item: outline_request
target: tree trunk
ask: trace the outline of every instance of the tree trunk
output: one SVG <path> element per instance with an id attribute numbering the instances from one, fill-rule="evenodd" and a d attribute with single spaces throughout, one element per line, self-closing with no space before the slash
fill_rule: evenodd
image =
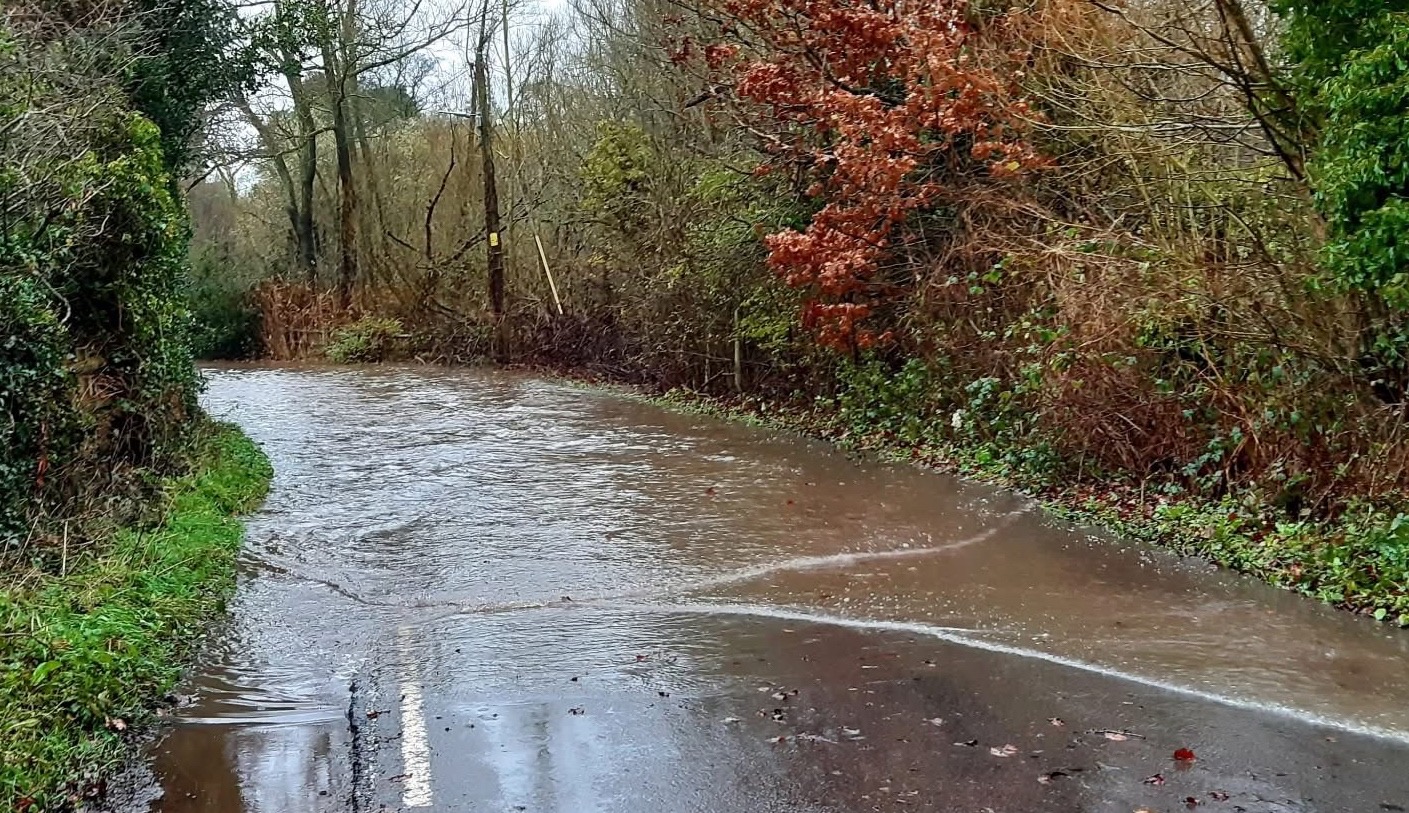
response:
<path id="1" fill-rule="evenodd" d="M 343 63 L 334 51 L 333 43 L 325 40 L 322 47 L 325 66 L 329 75 L 329 102 L 331 110 L 338 179 L 339 207 L 339 242 L 340 256 L 337 291 L 339 309 L 344 312 L 351 310 L 353 290 L 358 274 L 357 229 L 357 195 L 353 175 L 351 138 L 347 113 L 347 84 L 349 71 L 354 67 Z"/>
<path id="2" fill-rule="evenodd" d="M 317 128 L 300 73 L 289 71 L 284 74 L 289 85 L 301 142 L 299 149 L 300 174 L 297 192 L 298 200 L 294 231 L 299 266 L 310 289 L 317 291 L 317 241 L 314 216 L 314 203 L 317 174 Z"/>
<path id="3" fill-rule="evenodd" d="M 301 226 L 305 216 L 311 217 L 311 201 L 306 201 L 300 207 L 300 198 L 291 172 L 281 150 L 282 143 L 278 136 L 244 99 L 240 99 L 237 103 L 246 119 L 256 131 L 270 156 L 270 163 L 285 193 L 285 210 L 290 222 L 290 246 L 292 258 L 299 268 L 305 268 Z"/>

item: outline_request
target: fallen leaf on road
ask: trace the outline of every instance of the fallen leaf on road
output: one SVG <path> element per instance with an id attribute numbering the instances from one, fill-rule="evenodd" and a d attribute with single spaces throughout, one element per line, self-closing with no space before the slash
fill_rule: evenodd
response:
<path id="1" fill-rule="evenodd" d="M 1210 793 L 1211 798 L 1216 801 L 1226 801 L 1231 797 L 1227 792 L 1215 790 Z"/>
<path id="2" fill-rule="evenodd" d="M 934 718 L 930 718 L 924 721 L 934 726 L 942 726 L 944 722 L 943 718 L 936 717 Z"/>
<path id="3" fill-rule="evenodd" d="M 1057 727 L 1061 727 L 1065 726 L 1065 722 L 1061 718 L 1053 717 L 1054 718 L 1049 718 L 1049 722 L 1052 726 Z"/>
<path id="4" fill-rule="evenodd" d="M 1069 776 L 1069 774 L 1063 771 L 1058 770 L 1042 774 L 1038 778 L 1038 782 L 1041 784 L 1049 784 L 1057 779 Z"/>
<path id="5" fill-rule="evenodd" d="M 722 722 L 726 724 L 730 724 L 737 723 L 741 722 L 741 718 L 731 716 L 723 718 Z"/>
<path id="6" fill-rule="evenodd" d="M 1162 775 L 1157 773 L 1143 780 L 1144 784 L 1158 786 L 1165 784 L 1165 779 Z"/>
<path id="7" fill-rule="evenodd" d="M 585 714 L 585 709 L 582 707 L 574 707 L 569 710 L 571 715 L 578 716 Z"/>
<path id="8" fill-rule="evenodd" d="M 844 736 L 853 737 L 858 737 L 861 733 L 860 729 L 856 729 L 843 727 L 841 731 Z"/>
<path id="9" fill-rule="evenodd" d="M 1190 809 L 1197 807 L 1200 803 L 1198 799 L 1192 796 L 1188 796 L 1190 797 L 1185 797 L 1184 802 L 1186 806 Z"/>
<path id="10" fill-rule="evenodd" d="M 766 740 L 770 743 L 775 744 L 781 744 L 787 742 L 788 738 L 786 735 L 781 735 Z"/>
<path id="11" fill-rule="evenodd" d="M 1185 748 L 1180 748 L 1173 752 L 1173 759 L 1182 762 L 1192 762 L 1196 760 L 1196 755 L 1191 749 Z"/>
<path id="12" fill-rule="evenodd" d="M 977 739 L 972 739 L 966 741 L 958 742 L 954 742 L 953 745 L 963 747 L 975 747 L 979 744 Z"/>
<path id="13" fill-rule="evenodd" d="M 1010 757 L 1017 753 L 1019 749 L 1010 743 L 1001 747 L 996 747 L 990 748 L 990 752 L 993 756 L 1005 758 Z"/>
<path id="14" fill-rule="evenodd" d="M 1100 735 L 1109 740 L 1118 742 L 1130 739 L 1146 739 L 1145 736 L 1126 730 L 1098 729 L 1088 731 L 1085 733 Z"/>

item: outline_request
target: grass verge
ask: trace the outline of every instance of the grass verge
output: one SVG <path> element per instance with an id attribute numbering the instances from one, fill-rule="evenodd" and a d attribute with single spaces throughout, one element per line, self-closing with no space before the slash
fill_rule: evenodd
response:
<path id="1" fill-rule="evenodd" d="M 238 515 L 256 508 L 266 493 L 273 472 L 263 452 L 234 426 L 213 422 L 202 428 L 193 473 L 168 483 L 166 519 L 156 528 L 120 530 L 103 551 L 66 576 L 26 581 L 22 587 L 0 589 L 0 810 L 59 810 L 82 807 L 87 797 L 101 793 L 101 778 L 121 761 L 123 741 L 152 717 L 153 710 L 180 677 L 208 621 L 222 611 L 235 583 L 235 562 L 244 531 Z"/>

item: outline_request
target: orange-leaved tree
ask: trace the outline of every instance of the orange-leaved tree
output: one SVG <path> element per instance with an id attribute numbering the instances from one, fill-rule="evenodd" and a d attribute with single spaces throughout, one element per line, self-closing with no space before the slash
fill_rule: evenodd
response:
<path id="1" fill-rule="evenodd" d="M 798 169 L 819 208 L 802 231 L 788 229 L 768 236 L 769 263 L 791 285 L 812 292 L 802 317 L 824 346 L 863 349 L 887 338 L 887 333 L 868 323 L 876 308 L 905 290 L 878 274 L 902 246 L 920 239 L 915 216 L 956 201 L 965 187 L 1021 175 L 1043 162 L 1023 135 L 1032 114 L 1019 89 L 1028 57 L 1019 34 L 1030 18 L 1018 11 L 985 9 L 961 0 L 709 0 L 725 17 L 729 43 L 706 48 L 705 59 L 742 103 L 741 111 L 771 157 L 759 171 L 790 165 Z"/>

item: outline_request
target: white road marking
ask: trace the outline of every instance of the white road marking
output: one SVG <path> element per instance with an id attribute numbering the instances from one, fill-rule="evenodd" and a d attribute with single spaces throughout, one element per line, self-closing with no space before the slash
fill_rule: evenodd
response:
<path id="1" fill-rule="evenodd" d="M 423 694 L 409 642 L 410 628 L 402 627 L 399 632 L 400 653 L 403 671 L 400 678 L 400 718 L 402 727 L 401 752 L 403 765 L 402 806 L 410 808 L 428 807 L 433 804 L 429 742 L 423 707 Z"/>

